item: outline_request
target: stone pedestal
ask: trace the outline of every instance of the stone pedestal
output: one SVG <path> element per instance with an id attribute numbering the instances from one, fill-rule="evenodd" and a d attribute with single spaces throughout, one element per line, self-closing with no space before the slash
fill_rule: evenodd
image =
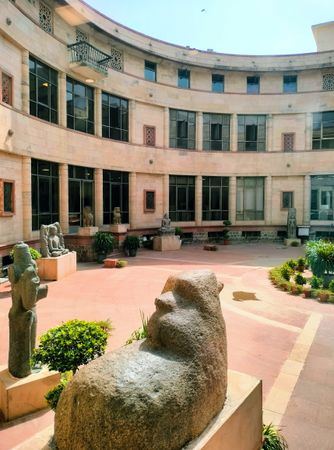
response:
<path id="1" fill-rule="evenodd" d="M 93 236 L 100 230 L 98 229 L 100 228 L 91 226 L 89 227 L 80 227 L 78 231 L 78 234 L 81 236 Z"/>
<path id="2" fill-rule="evenodd" d="M 129 224 L 111 224 L 110 227 L 110 231 L 113 233 L 121 234 L 126 233 L 129 227 Z"/>
<path id="3" fill-rule="evenodd" d="M 298 242 L 298 246 L 302 245 L 301 244 L 301 239 L 297 238 L 288 238 L 284 239 L 284 244 L 287 246 L 291 246 L 292 242 Z"/>
<path id="4" fill-rule="evenodd" d="M 55 257 L 41 258 L 37 260 L 38 272 L 39 277 L 44 280 L 49 281 L 54 281 L 59 280 L 75 272 L 76 272 L 76 252 L 73 251 L 69 253 L 59 257 Z"/>
<path id="5" fill-rule="evenodd" d="M 59 383 L 60 379 L 60 373 L 53 371 L 49 371 L 44 367 L 40 372 L 32 374 L 24 378 L 16 378 L 11 376 L 6 366 L 0 366 L 0 408 L 2 416 L 5 421 L 9 421 L 14 419 L 47 407 L 47 404 L 44 396 L 48 391 Z"/>
<path id="6" fill-rule="evenodd" d="M 181 241 L 179 237 L 180 236 L 172 235 L 162 235 L 160 236 L 155 236 L 153 239 L 153 250 L 160 251 L 179 250 L 181 246 Z"/>

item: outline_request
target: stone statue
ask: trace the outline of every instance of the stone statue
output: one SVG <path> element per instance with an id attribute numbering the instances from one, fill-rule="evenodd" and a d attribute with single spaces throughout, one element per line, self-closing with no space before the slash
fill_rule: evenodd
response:
<path id="1" fill-rule="evenodd" d="M 36 328 L 37 320 L 35 308 L 37 301 L 47 296 L 48 286 L 44 285 L 40 286 L 40 280 L 37 274 L 37 270 L 35 261 L 33 261 L 29 252 L 29 246 L 22 242 L 20 242 L 14 246 L 14 263 L 9 266 L 8 273 L 9 280 L 11 284 L 12 306 L 9 312 L 9 354 L 8 369 L 11 375 L 18 378 L 22 378 L 28 376 L 31 372 L 30 360 L 32 355 L 32 351 L 35 347 L 36 339 Z"/>
<path id="2" fill-rule="evenodd" d="M 227 385 L 227 361 L 225 327 L 218 295 L 223 286 L 209 270 L 182 273 L 168 278 L 161 294 L 155 301 L 156 310 L 148 321 L 148 337 L 100 357 L 79 370 L 63 392 L 57 407 L 55 419 L 55 439 L 58 450 L 114 449 L 139 450 L 177 450 L 200 434 L 223 407 L 225 401 Z"/>
<path id="3" fill-rule="evenodd" d="M 94 217 L 90 206 L 85 206 L 83 210 L 83 226 L 85 227 L 89 227 L 93 226 L 93 223 Z"/>
<path id="4" fill-rule="evenodd" d="M 171 221 L 169 217 L 168 213 L 165 213 L 161 222 L 161 226 L 158 232 L 159 235 L 174 235 L 175 233 L 175 228 L 171 227 Z"/>
<path id="5" fill-rule="evenodd" d="M 69 253 L 69 250 L 65 248 L 64 240 L 60 225 L 57 221 L 53 224 L 49 225 L 42 225 L 40 229 L 40 237 L 41 253 L 43 257 L 57 257 Z"/>
<path id="6" fill-rule="evenodd" d="M 292 239 L 296 238 L 296 208 L 289 208 L 288 212 L 287 225 L 287 237 L 288 239 Z"/>
<path id="7" fill-rule="evenodd" d="M 115 207 L 113 211 L 113 224 L 121 224 L 121 212 L 120 207 Z"/>

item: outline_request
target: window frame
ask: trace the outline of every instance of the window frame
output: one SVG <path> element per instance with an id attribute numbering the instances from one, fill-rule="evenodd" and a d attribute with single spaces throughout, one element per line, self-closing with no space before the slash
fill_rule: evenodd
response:
<path id="1" fill-rule="evenodd" d="M 313 113 L 312 130 L 312 150 L 321 150 L 334 149 L 334 134 L 333 132 L 333 136 L 324 137 L 324 124 L 327 123 L 334 122 L 334 110 L 330 111 L 326 111 L 318 112 Z M 330 120 L 324 120 L 325 114 L 332 114 L 333 118 Z M 331 143 L 331 146 L 323 146 L 327 143 Z M 317 129 L 315 126 L 317 123 L 319 126 Z M 316 133 L 316 138 L 315 136 Z"/>
<path id="2" fill-rule="evenodd" d="M 114 95 L 104 91 L 103 90 L 102 95 L 101 107 L 102 111 L 101 113 L 102 115 L 101 123 L 102 121 L 102 137 L 113 140 L 125 142 L 129 142 L 129 100 L 125 98 Z M 113 114 L 117 114 L 117 119 L 120 126 L 112 126 L 111 123 L 113 119 Z M 104 123 L 104 108 L 107 108 L 108 119 L 108 123 Z M 112 105 L 114 101 L 118 103 L 117 108 Z M 106 98 L 108 99 L 108 104 L 103 100 Z M 116 133 L 119 137 L 115 136 Z"/>
<path id="3" fill-rule="evenodd" d="M 9 179 L 0 179 L 0 216 L 3 217 L 10 217 L 14 216 L 16 212 L 15 195 L 15 180 Z M 11 211 L 5 211 L 5 200 L 4 196 L 5 192 L 5 187 L 4 189 L 5 184 L 9 184 L 12 186 L 11 189 Z"/>
<path id="4" fill-rule="evenodd" d="M 67 76 L 66 79 L 66 128 L 92 135 L 96 134 L 95 133 L 95 95 L 94 88 L 71 77 Z M 77 112 L 81 110 L 75 104 L 75 98 L 83 99 L 86 104 L 87 116 L 81 118 L 79 113 Z M 80 96 L 75 93 L 76 86 L 80 86 L 84 87 L 85 91 L 85 96 Z M 84 120 L 85 130 L 80 129 L 76 127 L 76 121 L 82 120 L 83 122 Z M 69 114 L 69 108 L 68 103 L 72 101 L 73 113 Z M 73 119 L 73 126 L 69 126 L 69 119 Z M 67 97 L 69 93 L 73 97 L 70 101 Z M 71 84 L 71 92 L 68 88 L 68 84 Z M 92 93 L 91 94 L 91 98 L 89 98 L 88 92 Z M 91 116 L 92 120 L 89 117 Z"/>
<path id="5" fill-rule="evenodd" d="M 238 137 L 237 146 L 237 150 L 241 152 L 265 152 L 267 144 L 267 116 L 264 114 L 237 114 Z M 252 130 L 246 127 L 256 126 L 256 139 L 254 140 L 247 139 L 247 133 Z M 263 138 L 259 138 L 259 127 L 263 127 Z M 240 139 L 241 136 L 244 139 Z"/>
<path id="6" fill-rule="evenodd" d="M 228 220 L 229 216 L 229 176 L 202 176 L 202 221 L 219 221 Z M 219 199 L 220 209 L 212 209 L 212 204 L 213 190 L 219 190 Z M 224 203 L 224 190 L 227 201 L 227 209 L 223 209 Z M 206 202 L 205 196 L 207 196 L 209 208 L 205 208 Z"/>
<path id="7" fill-rule="evenodd" d="M 144 60 L 144 78 L 146 81 L 157 82 L 157 63 L 152 61 L 146 60 Z M 149 74 L 153 74 L 154 75 L 151 79 L 149 75 Z M 151 65 L 152 67 L 150 68 L 146 66 Z"/>
<path id="8" fill-rule="evenodd" d="M 169 216 L 173 222 L 191 222 L 195 221 L 195 176 L 183 175 L 169 175 Z M 185 190 L 184 191 L 185 197 L 185 208 L 179 208 L 180 204 L 181 189 Z M 175 210 L 170 208 L 175 204 Z M 181 178 L 182 179 L 187 182 L 181 182 Z M 193 209 L 188 209 L 193 205 Z"/>
<path id="9" fill-rule="evenodd" d="M 287 210 L 294 207 L 294 191 L 281 191 L 281 210 Z M 291 206 L 284 206 L 284 195 L 286 194 L 290 194 Z"/>
<path id="10" fill-rule="evenodd" d="M 170 148 L 179 148 L 187 150 L 195 150 L 196 146 L 196 112 L 192 111 L 172 109 L 169 109 L 169 144 Z M 180 136 L 180 131 L 187 132 L 185 137 Z M 175 130 L 175 136 L 172 136 L 173 127 Z M 183 117 L 186 113 L 186 119 L 181 118 Z M 175 126 L 173 125 L 175 122 Z"/>
<path id="11" fill-rule="evenodd" d="M 225 85 L 225 79 L 224 75 L 220 74 L 212 74 L 211 79 L 211 91 L 215 93 L 224 93 Z M 219 83 L 219 81 L 214 82 L 214 77 L 220 78 L 221 88 L 222 89 L 214 89 L 215 83 Z"/>
<path id="12" fill-rule="evenodd" d="M 265 217 L 265 177 L 257 176 L 247 177 L 241 176 L 243 177 L 237 177 L 236 208 L 236 220 L 242 222 L 264 221 Z M 249 209 L 245 209 L 245 189 L 249 188 L 253 188 L 253 192 L 255 204 L 255 209 L 251 210 Z M 258 202 L 257 191 L 258 187 L 262 187 L 262 198 L 260 203 L 262 204 L 262 209 L 257 209 L 257 200 Z M 242 188 L 242 209 L 238 210 L 239 190 L 241 186 Z M 255 182 L 255 186 L 246 186 L 246 182 L 252 180 Z M 238 185 L 241 180 L 243 186 Z M 248 217 L 252 215 L 255 217 Z M 260 180 L 262 185 L 259 184 Z M 261 215 L 261 217 L 257 216 Z"/>
<path id="13" fill-rule="evenodd" d="M 143 196 L 144 204 L 144 213 L 154 213 L 156 209 L 156 191 L 151 189 L 145 189 L 144 192 L 144 198 Z M 153 207 L 151 208 L 149 207 L 148 202 L 148 196 L 149 194 L 153 194 Z"/>
<path id="14" fill-rule="evenodd" d="M 191 84 L 190 82 L 191 78 L 191 74 L 190 70 L 186 69 L 178 69 L 178 88 L 185 89 L 190 89 Z M 185 82 L 182 81 L 185 80 Z"/>
<path id="15" fill-rule="evenodd" d="M 203 138 L 202 142 L 203 146 L 203 151 L 230 151 L 230 144 L 231 135 L 230 131 L 231 123 L 231 114 L 211 113 L 203 113 Z M 221 126 L 221 139 L 216 140 L 212 138 L 212 125 L 217 125 L 217 124 Z M 205 139 L 206 131 L 206 127 L 208 127 L 208 134 L 210 139 Z M 224 135 L 224 129 L 227 136 L 226 138 Z M 223 123 L 228 120 L 228 124 Z M 221 120 L 218 123 L 218 117 Z M 214 146 L 214 143 L 219 144 Z M 215 147 L 220 147 L 221 148 L 212 148 Z M 226 133 L 226 129 L 228 132 Z"/>
<path id="16" fill-rule="evenodd" d="M 296 93 L 298 90 L 298 79 L 297 75 L 291 74 L 290 75 L 286 74 L 288 75 L 283 75 L 283 93 Z M 285 80 L 288 78 L 295 78 L 294 87 L 294 89 L 288 88 L 288 84 L 290 84 Z"/>
<path id="17" fill-rule="evenodd" d="M 116 206 L 119 206 L 121 209 L 122 223 L 129 223 L 129 205 L 130 201 L 129 196 L 129 172 L 103 169 L 103 192 L 102 196 L 103 202 L 103 224 L 113 224 L 113 211 Z M 116 204 L 113 200 L 113 191 L 119 191 L 119 198 L 120 196 L 119 204 Z"/>
<path id="18" fill-rule="evenodd" d="M 254 95 L 260 94 L 260 76 L 256 75 L 249 75 L 251 76 L 247 76 L 247 94 Z M 257 81 L 255 84 L 255 82 L 251 82 L 252 79 Z"/>

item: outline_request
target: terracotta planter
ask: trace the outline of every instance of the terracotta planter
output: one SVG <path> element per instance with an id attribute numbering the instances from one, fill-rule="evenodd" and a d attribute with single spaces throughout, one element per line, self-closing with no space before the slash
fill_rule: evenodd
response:
<path id="1" fill-rule="evenodd" d="M 329 296 L 330 294 L 326 292 L 320 292 L 319 295 L 319 302 L 327 302 L 329 298 Z"/>
<path id="2" fill-rule="evenodd" d="M 311 298 L 311 293 L 312 293 L 311 289 L 307 289 L 307 288 L 303 290 L 304 298 Z"/>

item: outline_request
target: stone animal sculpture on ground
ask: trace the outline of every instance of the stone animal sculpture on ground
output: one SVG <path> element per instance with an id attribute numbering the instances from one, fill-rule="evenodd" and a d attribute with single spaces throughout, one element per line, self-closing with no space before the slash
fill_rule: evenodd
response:
<path id="1" fill-rule="evenodd" d="M 83 210 L 83 226 L 85 227 L 89 227 L 93 226 L 94 217 L 90 206 L 85 206 Z"/>
<path id="2" fill-rule="evenodd" d="M 60 397 L 55 416 L 55 439 L 59 450 L 173 450 L 180 449 L 204 430 L 214 416 L 222 410 L 225 401 L 227 384 L 227 363 L 225 325 L 220 306 L 219 293 L 223 286 L 211 271 L 192 271 L 169 277 L 161 294 L 155 301 L 156 311 L 148 321 L 148 338 L 105 355 L 79 370 Z"/>

